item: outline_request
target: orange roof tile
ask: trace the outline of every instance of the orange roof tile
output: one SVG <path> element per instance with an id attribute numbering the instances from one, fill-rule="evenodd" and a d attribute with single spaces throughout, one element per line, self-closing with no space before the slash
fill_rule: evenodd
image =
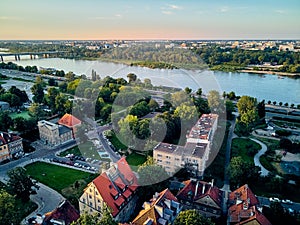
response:
<path id="1" fill-rule="evenodd" d="M 74 127 L 74 126 L 82 124 L 81 123 L 81 121 L 77 118 L 74 116 L 70 114 L 66 113 L 58 122 L 58 124 L 66 126 L 70 128 L 70 127 Z"/>
<path id="2" fill-rule="evenodd" d="M 132 192 L 131 193 L 130 189 L 127 189 L 123 194 L 123 195 L 125 198 L 129 198 L 131 196 Z"/>
<path id="3" fill-rule="evenodd" d="M 92 181 L 98 190 L 99 194 L 102 196 L 103 200 L 108 206 L 110 209 L 111 207 L 113 217 L 114 217 L 118 214 L 120 210 L 119 207 L 125 202 L 125 198 L 127 198 L 132 194 L 130 190 L 134 191 L 138 188 L 137 179 L 135 175 L 126 161 L 125 158 L 121 158 L 117 163 L 117 171 L 119 173 L 117 177 L 113 182 L 109 177 L 106 172 L 103 173 Z M 126 185 L 122 179 L 121 176 L 123 176 L 127 179 L 131 180 L 134 182 L 132 184 L 128 185 L 129 189 L 128 189 L 123 193 L 118 188 L 122 189 L 126 187 Z M 119 194 L 124 194 L 122 195 L 124 196 L 120 195 L 117 199 L 113 198 Z"/>

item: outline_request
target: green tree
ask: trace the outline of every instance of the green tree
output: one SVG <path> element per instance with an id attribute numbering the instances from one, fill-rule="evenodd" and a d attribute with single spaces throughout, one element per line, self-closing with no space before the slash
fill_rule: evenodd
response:
<path id="1" fill-rule="evenodd" d="M 59 94 L 59 90 L 57 88 L 51 87 L 50 87 L 47 92 L 46 99 L 47 99 L 47 103 L 50 108 L 53 111 L 51 112 L 55 112 L 56 110 L 56 106 L 55 101 L 56 103 L 56 98 Z"/>
<path id="2" fill-rule="evenodd" d="M 17 224 L 18 220 L 18 217 L 15 215 L 18 213 L 16 208 L 15 207 L 16 202 L 14 197 L 4 190 L 0 189 L 0 225 L 15 224 Z"/>
<path id="3" fill-rule="evenodd" d="M 182 104 L 183 103 L 190 104 L 191 102 L 191 100 L 188 94 L 184 91 L 180 91 L 173 93 L 171 96 L 171 100 L 173 107 L 176 107 Z"/>
<path id="4" fill-rule="evenodd" d="M 209 92 L 207 96 L 208 104 L 211 110 L 215 112 L 220 111 L 222 107 L 222 102 L 221 97 L 218 91 L 214 90 L 213 90 L 209 91 Z"/>
<path id="5" fill-rule="evenodd" d="M 225 103 L 226 109 L 226 111 L 227 119 L 231 119 L 232 118 L 232 114 L 235 110 L 235 107 L 232 101 L 228 100 L 227 99 Z"/>
<path id="6" fill-rule="evenodd" d="M 150 109 L 146 101 L 143 101 L 139 102 L 132 106 L 129 112 L 129 114 L 136 116 L 140 118 L 140 117 L 144 116 L 150 112 Z"/>
<path id="7" fill-rule="evenodd" d="M 134 82 L 137 80 L 137 76 L 133 73 L 129 73 L 127 76 L 128 80 L 129 83 Z"/>
<path id="8" fill-rule="evenodd" d="M 203 88 L 199 88 L 196 92 L 196 94 L 200 97 L 201 97 L 203 92 L 202 89 Z"/>
<path id="9" fill-rule="evenodd" d="M 14 194 L 23 201 L 25 202 L 29 201 L 30 194 L 33 193 L 32 187 L 37 187 L 36 184 L 34 184 L 30 177 L 26 174 L 26 170 L 24 168 L 20 167 L 17 167 L 7 172 L 8 178 L 9 176 L 8 186 Z"/>
<path id="10" fill-rule="evenodd" d="M 33 101 L 36 103 L 43 103 L 44 99 L 44 85 L 42 80 L 39 76 L 38 78 L 37 76 L 35 84 L 31 87 L 31 91 L 34 96 L 33 97 Z"/>
<path id="11" fill-rule="evenodd" d="M 186 211 L 181 211 L 174 221 L 174 225 L 214 225 L 214 224 L 210 219 L 203 216 L 198 212 L 195 210 L 184 210 Z"/>
<path id="12" fill-rule="evenodd" d="M 44 113 L 43 109 L 42 105 L 41 105 L 37 103 L 35 103 L 31 104 L 31 105 L 28 110 L 29 110 L 29 114 L 34 117 L 38 119 L 36 120 L 38 120 L 42 119 L 45 115 L 45 111 Z"/>
<path id="13" fill-rule="evenodd" d="M 9 117 L 9 113 L 5 111 L 0 111 L 0 131 L 7 131 L 12 124 L 13 126 L 13 122 L 10 116 Z"/>
<path id="14" fill-rule="evenodd" d="M 29 100 L 28 97 L 27 93 L 24 91 L 22 91 L 15 86 L 11 86 L 11 88 L 9 90 L 10 93 L 15 95 L 19 97 L 22 104 L 23 103 L 24 103 L 28 101 Z"/>
<path id="15" fill-rule="evenodd" d="M 51 86 L 57 86 L 57 84 L 55 80 L 56 79 L 51 78 L 49 79 L 48 80 L 48 85 Z"/>
<path id="16" fill-rule="evenodd" d="M 238 111 L 240 115 L 241 115 L 248 112 L 250 110 L 251 110 L 255 109 L 257 105 L 257 101 L 256 98 L 255 98 L 248 96 L 242 96 L 237 103 Z"/>
<path id="17" fill-rule="evenodd" d="M 150 99 L 149 103 L 148 104 L 149 109 L 152 111 L 154 111 L 158 109 L 159 108 L 159 104 L 153 99 Z"/>
<path id="18" fill-rule="evenodd" d="M 71 223 L 71 225 L 117 225 L 118 223 L 114 221 L 109 210 L 107 206 L 104 206 L 101 211 L 101 213 L 88 214 L 86 213 L 82 214 L 79 219 Z"/>
<path id="19" fill-rule="evenodd" d="M 149 156 L 147 158 L 147 161 L 142 164 L 138 169 L 139 179 L 139 184 L 147 185 L 151 185 L 162 182 L 163 181 L 168 179 L 170 177 L 169 176 L 163 167 L 160 166 L 154 163 L 153 157 Z"/>
<path id="20" fill-rule="evenodd" d="M 259 177 L 260 169 L 260 168 L 255 166 L 253 162 L 248 162 L 244 160 L 241 156 L 237 156 L 232 158 L 227 172 L 229 172 L 231 181 L 234 185 L 239 186 L 246 183 L 253 183 Z"/>
<path id="21" fill-rule="evenodd" d="M 76 80 L 75 79 L 75 74 L 73 72 L 69 72 L 65 74 L 66 81 L 69 82 Z"/>
<path id="22" fill-rule="evenodd" d="M 266 113 L 265 112 L 265 101 L 263 100 L 257 104 L 257 109 L 258 117 L 261 119 L 265 118 Z"/>

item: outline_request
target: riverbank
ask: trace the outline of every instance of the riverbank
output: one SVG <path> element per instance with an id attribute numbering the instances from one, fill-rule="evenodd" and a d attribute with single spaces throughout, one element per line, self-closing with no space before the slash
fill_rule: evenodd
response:
<path id="1" fill-rule="evenodd" d="M 262 71 L 252 70 L 242 69 L 244 70 L 239 70 L 236 72 L 247 73 L 251 73 L 260 75 L 263 74 L 275 75 L 282 76 L 286 76 L 292 78 L 300 78 L 300 74 L 296 74 L 283 72 L 271 71 Z"/>

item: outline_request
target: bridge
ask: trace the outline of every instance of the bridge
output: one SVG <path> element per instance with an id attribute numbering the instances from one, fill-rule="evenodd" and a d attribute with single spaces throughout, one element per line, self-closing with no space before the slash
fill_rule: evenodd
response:
<path id="1" fill-rule="evenodd" d="M 30 52 L 14 53 L 0 53 L 0 58 L 2 63 L 4 61 L 4 57 L 7 56 L 14 56 L 16 61 L 20 60 L 21 56 L 27 55 L 30 56 L 30 59 L 35 59 L 37 55 L 38 56 L 41 56 L 45 58 L 47 58 L 51 55 L 53 54 L 57 54 L 67 52 L 65 51 L 46 51 L 42 52 Z"/>

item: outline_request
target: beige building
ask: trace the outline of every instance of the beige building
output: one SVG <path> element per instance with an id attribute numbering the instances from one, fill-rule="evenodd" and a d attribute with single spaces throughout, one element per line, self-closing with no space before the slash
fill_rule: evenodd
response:
<path id="1" fill-rule="evenodd" d="M 56 124 L 45 120 L 41 120 L 43 121 L 38 121 L 38 126 L 39 130 L 40 138 L 45 144 L 53 146 L 56 146 L 67 142 L 73 140 L 73 138 L 72 129 L 69 128 L 65 126 Z"/>
<path id="2" fill-rule="evenodd" d="M 93 214 L 94 213 L 101 213 L 103 207 L 106 206 L 111 210 L 111 213 L 115 221 L 122 222 L 127 222 L 130 218 L 135 209 L 137 200 L 136 189 L 138 188 L 137 179 L 135 175 L 126 161 L 125 158 L 121 158 L 117 163 L 112 166 L 106 171 L 101 174 L 90 183 L 88 185 L 79 199 L 80 214 L 87 213 Z"/>
<path id="3" fill-rule="evenodd" d="M 208 160 L 212 142 L 213 137 L 216 129 L 217 129 L 218 115 L 216 114 L 203 114 L 197 122 L 191 129 L 187 137 L 187 141 L 185 146 L 179 146 L 166 143 L 160 143 L 155 147 L 153 151 L 153 155 L 154 159 L 158 165 L 162 166 L 170 175 L 175 173 L 181 168 L 186 167 L 196 175 L 201 176 L 204 172 L 207 160 Z"/>
<path id="4" fill-rule="evenodd" d="M 24 153 L 23 149 L 22 138 L 16 135 L 4 132 L 0 132 L 0 162 L 4 160 L 21 157 Z"/>

